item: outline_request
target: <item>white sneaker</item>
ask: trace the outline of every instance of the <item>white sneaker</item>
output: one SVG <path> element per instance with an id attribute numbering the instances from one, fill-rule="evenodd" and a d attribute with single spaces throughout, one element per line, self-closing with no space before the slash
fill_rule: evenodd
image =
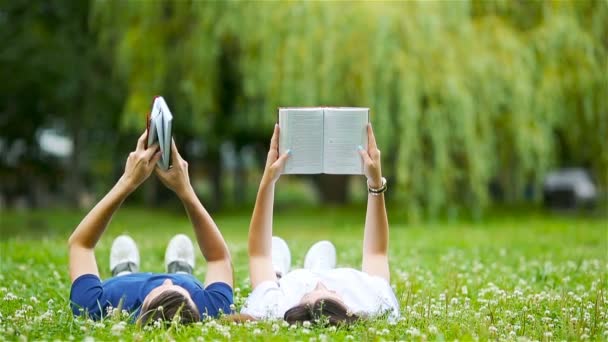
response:
<path id="1" fill-rule="evenodd" d="M 168 273 L 185 273 L 192 274 L 195 263 L 194 247 L 192 242 L 189 237 L 183 234 L 178 234 L 173 237 L 168 244 L 165 255 L 165 266 Z"/>
<path id="2" fill-rule="evenodd" d="M 127 235 L 120 235 L 113 241 L 110 254 L 110 268 L 113 276 L 118 276 L 136 272 L 139 270 L 140 260 L 139 252 L 135 241 Z"/>
<path id="3" fill-rule="evenodd" d="M 305 257 L 304 268 L 310 270 L 327 270 L 335 268 L 336 264 L 336 250 L 334 245 L 329 241 L 325 240 L 315 243 L 308 251 Z"/>
<path id="4" fill-rule="evenodd" d="M 272 240 L 272 261 L 273 267 L 275 272 L 279 278 L 289 272 L 291 263 L 291 254 L 288 246 L 286 242 L 281 238 L 273 235 Z"/>

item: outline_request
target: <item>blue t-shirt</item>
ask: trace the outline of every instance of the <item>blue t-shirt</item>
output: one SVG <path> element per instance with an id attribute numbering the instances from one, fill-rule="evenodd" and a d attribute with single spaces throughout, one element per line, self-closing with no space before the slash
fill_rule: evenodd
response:
<path id="1" fill-rule="evenodd" d="M 111 306 L 116 309 L 122 299 L 122 309 L 135 314 L 134 318 L 138 316 L 142 303 L 151 290 L 161 285 L 166 279 L 170 279 L 174 284 L 182 287 L 188 291 L 198 309 L 202 319 L 207 316 L 217 317 L 221 311 L 227 314 L 231 312 L 230 306 L 233 302 L 233 294 L 232 289 L 228 284 L 221 282 L 215 282 L 205 288 L 196 278 L 188 274 L 135 273 L 108 279 L 102 282 L 98 276 L 91 274 L 86 274 L 79 277 L 72 284 L 70 296 L 71 307 L 75 316 L 87 312 L 91 318 L 98 319 L 107 314 L 106 309 Z"/>

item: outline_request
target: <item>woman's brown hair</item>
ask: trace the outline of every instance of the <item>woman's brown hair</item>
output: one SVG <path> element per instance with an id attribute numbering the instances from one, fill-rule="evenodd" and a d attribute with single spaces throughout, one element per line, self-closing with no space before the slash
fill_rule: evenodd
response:
<path id="1" fill-rule="evenodd" d="M 314 323 L 323 322 L 324 318 L 328 319 L 329 325 L 348 324 L 353 323 L 359 319 L 359 316 L 349 313 L 347 308 L 342 304 L 337 301 L 330 299 L 319 299 L 313 303 L 300 304 L 286 311 L 284 315 L 284 320 L 291 324 L 307 321 Z"/>
<path id="2" fill-rule="evenodd" d="M 178 322 L 182 324 L 187 324 L 199 321 L 200 319 L 200 315 L 198 309 L 188 301 L 188 299 L 182 294 L 176 291 L 166 290 L 161 293 L 142 307 L 140 316 L 138 320 L 138 325 L 146 325 L 154 322 L 160 319 L 162 322 L 169 322 L 173 320 L 176 315 L 178 315 Z"/>

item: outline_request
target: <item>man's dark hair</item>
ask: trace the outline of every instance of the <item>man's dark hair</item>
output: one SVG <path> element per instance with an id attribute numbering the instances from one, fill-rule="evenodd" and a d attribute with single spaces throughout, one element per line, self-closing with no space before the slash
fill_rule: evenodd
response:
<path id="1" fill-rule="evenodd" d="M 291 324 L 294 324 L 298 322 L 303 323 L 304 321 L 308 321 L 312 323 L 323 323 L 325 317 L 330 325 L 349 324 L 358 320 L 359 316 L 353 314 L 349 314 L 348 310 L 344 305 L 337 301 L 330 299 L 319 299 L 313 303 L 300 304 L 286 311 L 284 315 L 284 320 Z"/>
<path id="2" fill-rule="evenodd" d="M 196 306 L 192 305 L 184 295 L 176 291 L 165 290 L 146 304 L 142 306 L 140 316 L 138 320 L 138 324 L 143 326 L 154 322 L 160 319 L 163 323 L 171 322 L 177 314 L 178 316 L 178 322 L 182 324 L 187 324 L 199 321 L 200 319 L 200 315 Z"/>

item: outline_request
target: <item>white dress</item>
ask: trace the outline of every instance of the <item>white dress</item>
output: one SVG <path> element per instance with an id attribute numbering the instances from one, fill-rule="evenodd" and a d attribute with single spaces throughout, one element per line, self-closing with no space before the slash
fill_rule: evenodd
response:
<path id="1" fill-rule="evenodd" d="M 334 291 L 341 296 L 349 311 L 360 316 L 371 317 L 388 313 L 389 320 L 399 317 L 399 305 L 391 286 L 385 279 L 351 268 L 336 268 L 327 270 L 315 271 L 304 269 L 293 270 L 282 277 L 278 282 L 266 281 L 259 284 L 250 294 L 241 312 L 259 319 L 282 319 L 286 311 L 299 304 L 303 296 L 314 289 L 320 281 L 328 289 Z"/>

